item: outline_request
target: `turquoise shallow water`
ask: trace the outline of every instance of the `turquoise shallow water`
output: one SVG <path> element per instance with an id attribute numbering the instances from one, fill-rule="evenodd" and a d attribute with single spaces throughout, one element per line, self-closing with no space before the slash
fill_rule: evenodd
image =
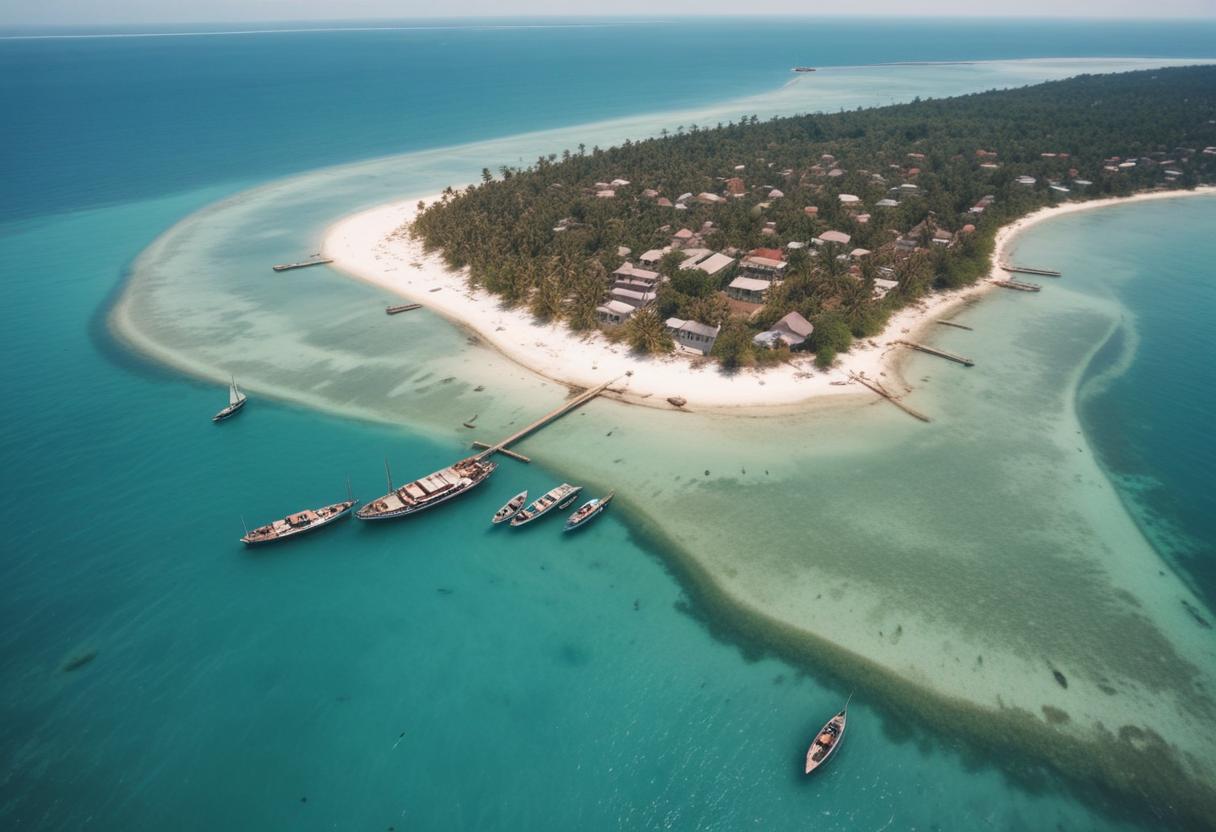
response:
<path id="1" fill-rule="evenodd" d="M 398 474 L 433 469 L 459 452 L 460 445 L 257 400 L 227 426 L 209 425 L 223 391 L 181 379 L 129 357 L 107 339 L 99 313 L 133 258 L 167 225 L 242 185 L 289 170 L 385 150 L 391 139 L 366 140 L 342 118 L 285 140 L 268 125 L 276 114 L 250 103 L 243 130 L 200 134 L 194 154 L 172 113 L 142 96 L 125 111 L 99 107 L 92 123 L 114 143 L 89 158 L 50 115 L 23 122 L 29 142 L 6 154 L 6 221 L 0 230 L 8 293 L 0 335 L 7 362 L 6 385 L 22 409 L 0 422 L 3 500 L 13 519 L 1 564 L 0 705 L 0 818 L 7 828 L 469 828 L 825 828 L 1118 828 L 1112 818 L 1062 792 L 1051 774 L 1022 771 L 1040 788 L 1015 787 L 1003 773 L 1017 762 L 981 757 L 854 703 L 850 742 L 824 776 L 806 782 L 796 774 L 806 738 L 848 693 L 842 685 L 756 654 L 701 621 L 661 559 L 611 514 L 579 538 L 563 539 L 551 525 L 515 535 L 485 531 L 484 518 L 511 492 L 548 483 L 544 469 L 508 463 L 483 494 L 400 526 L 339 528 L 289 547 L 249 554 L 236 545 L 242 514 L 252 522 L 339 497 L 347 474 L 361 498 L 381 493 L 380 459 L 389 456 Z M 121 95 L 94 74 L 97 60 L 125 79 L 164 66 L 165 53 L 141 45 L 15 55 L 5 43 L 0 54 L 46 86 L 41 96 L 71 109 L 97 89 Z M 195 111 L 232 116 L 219 102 L 226 65 L 247 54 L 245 45 L 216 38 L 191 46 L 204 60 Z M 483 129 L 504 131 L 610 114 L 613 108 L 522 113 L 509 95 Z M 435 129 L 420 129 L 410 142 L 442 144 L 468 127 L 460 112 L 485 111 L 485 99 L 464 98 Z M 5 73 L 4 102 L 38 94 Z M 97 658 L 70 674 L 60 669 L 69 658 L 93 650 Z M 305 100 L 311 93 L 283 78 L 275 91 Z M 346 83 L 383 75 L 382 68 L 360 65 Z M 336 34 L 333 55 L 362 50 Z M 630 53 L 642 63 L 647 35 L 637 34 Z M 667 93 L 645 99 L 646 109 L 670 106 Z M 520 44 L 499 40 L 490 51 L 511 55 Z M 638 81 L 620 111 L 642 104 Z M 952 45 L 924 55 L 960 58 Z M 313 158 L 291 148 L 327 147 Z M 1055 43 L 1081 36 L 1064 26 Z M 182 78 L 165 75 L 165 96 Z M 1183 233 L 1188 220 L 1161 219 Z M 595 45 L 620 44 L 618 31 Z"/>

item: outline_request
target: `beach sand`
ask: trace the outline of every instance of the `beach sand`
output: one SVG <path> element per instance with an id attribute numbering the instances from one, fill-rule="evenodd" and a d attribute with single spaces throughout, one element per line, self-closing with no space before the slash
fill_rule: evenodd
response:
<path id="1" fill-rule="evenodd" d="M 668 397 L 682 397 L 690 408 L 721 410 L 785 407 L 826 398 L 865 393 L 849 378 L 854 373 L 872 378 L 897 377 L 903 340 L 918 340 L 935 321 L 948 317 L 956 307 L 996 287 L 989 280 L 1009 277 L 998 266 L 1006 260 L 1012 242 L 1020 232 L 1048 218 L 1125 202 L 1178 197 L 1203 191 L 1164 191 L 1044 207 L 998 230 L 990 274 L 975 285 L 956 290 L 936 292 L 896 312 L 880 335 L 859 341 L 828 370 L 817 369 L 810 354 L 795 354 L 793 360 L 772 368 L 746 368 L 730 374 L 719 369 L 716 362 L 687 354 L 648 357 L 633 352 L 623 343 L 612 343 L 601 332 L 574 332 L 561 323 L 540 323 L 524 308 L 509 308 L 488 291 L 468 288 L 464 270 L 449 269 L 438 253 L 429 253 L 403 230 L 417 215 L 419 198 L 394 201 L 344 218 L 326 229 L 322 250 L 339 270 L 416 303 L 469 329 L 509 359 L 543 377 L 573 387 L 588 387 L 621 377 L 620 397 L 632 403 L 669 409 Z M 426 205 L 439 199 L 439 194 L 421 198 Z"/>

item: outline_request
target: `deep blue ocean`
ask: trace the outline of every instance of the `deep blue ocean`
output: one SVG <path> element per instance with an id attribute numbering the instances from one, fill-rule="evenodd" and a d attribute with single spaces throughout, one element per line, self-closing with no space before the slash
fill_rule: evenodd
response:
<path id="1" fill-rule="evenodd" d="M 0 571 L 0 825 L 6 829 L 895 829 L 1124 829 L 1121 808 L 1092 795 L 1082 803 L 1045 773 L 1011 779 L 1006 764 L 899 724 L 857 700 L 850 744 L 822 777 L 808 782 L 797 774 L 806 738 L 849 692 L 842 684 L 763 655 L 702 623 L 662 559 L 611 513 L 575 541 L 544 530 L 509 537 L 482 530 L 505 485 L 393 528 L 341 528 L 257 555 L 240 549 L 241 512 L 259 520 L 341 497 L 348 474 L 359 498 L 381 494 L 380 458 L 391 458 L 399 471 L 433 471 L 460 450 L 399 429 L 356 423 L 259 400 L 221 430 L 208 423 L 224 391 L 179 377 L 126 353 L 109 338 L 103 317 L 133 258 L 163 230 L 192 211 L 238 190 L 297 171 L 395 153 L 742 96 L 784 84 L 790 66 L 1062 56 L 1216 56 L 1216 24 L 747 20 L 670 21 L 520 28 L 495 26 L 166 37 L 26 38 L 0 39 L 0 254 L 5 292 L 0 328 L 9 409 L 0 424 L 1 495 L 8 517 Z M 1172 494 L 1170 520 L 1196 541 L 1216 540 L 1207 476 L 1176 445 L 1201 441 L 1213 384 L 1188 408 L 1160 408 L 1159 368 L 1190 363 L 1209 343 L 1180 336 L 1160 345 L 1104 391 L 1103 422 L 1093 434 L 1109 461 Z M 1211 306 L 1174 305 L 1138 319 L 1140 338 L 1200 321 Z M 550 481 L 543 468 L 514 466 L 511 483 L 537 490 Z M 64 663 L 91 653 L 93 660 L 69 673 Z"/>

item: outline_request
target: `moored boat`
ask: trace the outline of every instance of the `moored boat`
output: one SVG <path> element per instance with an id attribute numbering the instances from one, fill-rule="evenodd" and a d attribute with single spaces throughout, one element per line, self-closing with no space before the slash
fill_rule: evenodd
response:
<path id="1" fill-rule="evenodd" d="M 363 520 L 387 520 L 407 516 L 437 506 L 467 492 L 483 482 L 496 470 L 497 464 L 478 455 L 458 461 L 452 465 L 394 489 L 390 480 L 388 493 L 366 504 L 356 512 L 356 518 Z"/>
<path id="2" fill-rule="evenodd" d="M 523 507 L 527 499 L 528 493 L 526 490 L 516 495 L 499 509 L 492 517 L 492 523 L 497 525 L 512 519 L 516 516 Z"/>
<path id="3" fill-rule="evenodd" d="M 565 524 L 564 531 L 568 532 L 576 530 L 586 525 L 603 512 L 615 495 L 615 491 L 611 491 L 607 495 L 587 501 L 569 516 Z"/>
<path id="4" fill-rule="evenodd" d="M 512 527 L 519 527 L 532 522 L 546 515 L 555 509 L 563 509 L 568 507 L 575 501 L 582 490 L 582 486 L 575 486 L 567 483 L 563 483 L 549 491 L 513 517 L 510 522 Z"/>
<path id="5" fill-rule="evenodd" d="M 247 399 L 246 395 L 240 390 L 233 377 L 231 382 L 229 394 L 229 404 L 216 414 L 213 418 L 213 422 L 221 422 L 231 417 L 241 410 L 245 404 Z"/>
<path id="6" fill-rule="evenodd" d="M 246 532 L 245 536 L 241 538 L 241 542 L 247 545 L 260 545 L 279 541 L 321 528 L 347 515 L 356 503 L 353 499 L 315 509 L 304 510 Z"/>
<path id="7" fill-rule="evenodd" d="M 828 721 L 819 732 L 807 751 L 805 773 L 809 774 L 826 764 L 839 747 L 842 741 L 846 723 L 848 703 L 845 707 Z"/>

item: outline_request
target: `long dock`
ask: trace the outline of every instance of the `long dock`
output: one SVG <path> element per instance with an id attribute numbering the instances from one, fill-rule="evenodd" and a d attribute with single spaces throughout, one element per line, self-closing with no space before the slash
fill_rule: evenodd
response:
<path id="1" fill-rule="evenodd" d="M 277 264 L 272 266 L 273 271 L 279 272 L 292 270 L 327 264 L 333 262 L 332 258 L 315 258 L 295 263 Z"/>
<path id="2" fill-rule="evenodd" d="M 898 398 L 885 389 L 880 383 L 871 381 L 856 373 L 850 373 L 850 379 L 858 382 L 865 386 L 878 395 L 887 400 L 902 410 L 920 421 L 928 423 L 932 420 L 927 416 L 901 402 Z"/>
<path id="3" fill-rule="evenodd" d="M 944 320 L 938 320 L 934 322 L 942 325 L 969 331 L 974 331 L 972 327 L 960 324 L 952 321 Z"/>
<path id="4" fill-rule="evenodd" d="M 992 283 L 1002 287 L 1027 292 L 1040 292 L 1042 287 L 1036 284 L 1029 283 L 1013 280 L 993 280 Z"/>
<path id="5" fill-rule="evenodd" d="M 482 452 L 477 458 L 484 458 L 499 452 L 518 458 L 523 456 L 507 450 L 508 446 L 517 442 L 550 423 L 597 397 L 618 381 L 618 377 L 581 393 L 547 414 L 522 428 L 499 442 L 492 445 L 482 442 L 473 442 L 474 447 L 481 448 Z M 529 461 L 524 456 L 522 461 Z"/>
<path id="6" fill-rule="evenodd" d="M 393 315 L 422 308 L 422 304 L 416 303 L 406 304 L 386 307 L 386 314 Z"/>
<path id="7" fill-rule="evenodd" d="M 942 350 L 925 345 L 909 341 L 903 340 L 898 342 L 910 348 L 932 355 L 938 356 L 963 365 L 967 367 L 971 367 L 975 365 L 971 359 Z"/>
<path id="8" fill-rule="evenodd" d="M 1012 273 L 1020 273 L 1052 277 L 1061 277 L 1062 273 L 1060 271 L 1017 265 L 1003 264 L 999 267 L 1005 271 Z"/>

